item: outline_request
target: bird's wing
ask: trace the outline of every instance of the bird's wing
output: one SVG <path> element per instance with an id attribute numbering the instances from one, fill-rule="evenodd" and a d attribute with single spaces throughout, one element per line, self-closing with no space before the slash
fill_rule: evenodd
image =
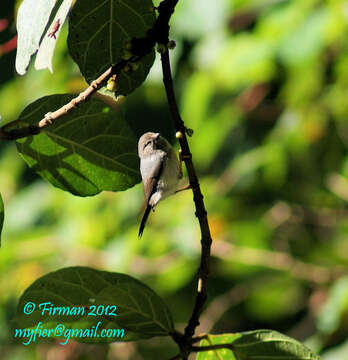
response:
<path id="1" fill-rule="evenodd" d="M 145 196 L 146 204 L 148 205 L 152 195 L 156 192 L 157 185 L 160 178 L 162 174 L 167 156 L 163 155 L 164 156 L 159 156 L 158 158 L 153 165 L 153 167 L 151 170 L 150 174 L 145 178 L 147 179 L 143 179 L 143 189 Z"/>
<path id="2" fill-rule="evenodd" d="M 141 238 L 148 217 L 150 213 L 152 207 L 149 203 L 151 197 L 156 191 L 157 185 L 163 171 L 165 162 L 167 157 L 166 155 L 159 157 L 149 175 L 143 182 L 143 188 L 145 196 L 146 204 L 146 209 L 143 215 L 140 226 L 139 230 L 138 237 Z"/>

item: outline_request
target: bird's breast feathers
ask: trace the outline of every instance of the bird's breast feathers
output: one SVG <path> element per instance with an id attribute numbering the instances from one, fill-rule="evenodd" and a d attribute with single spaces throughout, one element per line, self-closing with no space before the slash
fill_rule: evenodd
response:
<path id="1" fill-rule="evenodd" d="M 178 189 L 180 177 L 179 164 L 178 160 L 174 152 L 167 155 L 162 151 L 157 152 L 141 159 L 140 167 L 142 178 L 145 179 L 149 178 L 154 173 L 154 169 L 161 166 L 161 164 L 164 160 L 163 167 L 161 173 L 156 184 L 156 188 L 155 192 L 158 193 L 155 197 L 158 197 L 155 202 L 156 204 L 159 200 L 174 194 L 177 189 Z M 152 196 L 156 195 L 154 193 Z"/>

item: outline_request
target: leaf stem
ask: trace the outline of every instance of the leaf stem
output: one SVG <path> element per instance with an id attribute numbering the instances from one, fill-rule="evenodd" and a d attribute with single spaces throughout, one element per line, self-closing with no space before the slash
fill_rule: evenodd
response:
<path id="1" fill-rule="evenodd" d="M 215 344 L 217 345 L 199 346 L 192 346 L 191 349 L 192 352 L 200 352 L 212 350 L 224 349 L 228 349 L 232 350 L 233 349 L 233 345 L 231 344 Z"/>

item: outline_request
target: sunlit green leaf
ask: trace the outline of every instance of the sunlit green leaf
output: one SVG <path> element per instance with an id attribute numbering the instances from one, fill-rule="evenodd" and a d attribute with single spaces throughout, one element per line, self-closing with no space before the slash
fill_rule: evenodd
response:
<path id="1" fill-rule="evenodd" d="M 62 0 L 62 3 L 59 7 L 50 26 L 45 33 L 35 60 L 35 68 L 38 70 L 48 68 L 53 73 L 52 64 L 52 60 L 54 51 L 59 34 L 67 16 L 73 1 L 74 0 Z M 51 34 L 54 27 L 59 21 L 57 32 L 53 35 L 49 36 Z"/>
<path id="2" fill-rule="evenodd" d="M 60 323 L 67 329 L 91 328 L 99 323 L 98 331 L 105 328 L 112 329 L 124 329 L 125 337 L 103 338 L 97 335 L 86 338 L 76 337 L 75 340 L 86 342 L 97 342 L 126 341 L 157 336 L 165 336 L 173 331 L 173 321 L 169 310 L 161 298 L 147 286 L 139 281 L 127 275 L 96 270 L 85 267 L 72 267 L 59 270 L 48 274 L 35 281 L 22 295 L 17 308 L 16 327 L 31 329 L 41 322 L 43 327 L 53 329 Z M 25 313 L 28 307 L 28 301 L 34 304 L 35 309 L 29 316 Z M 52 307 L 61 307 L 54 315 Z M 104 309 L 109 305 L 108 311 Z M 72 312 L 75 306 L 75 314 Z M 95 312 L 97 316 L 92 315 Z"/>
<path id="3" fill-rule="evenodd" d="M 69 30 L 68 43 L 70 54 L 79 66 L 81 72 L 88 82 L 90 82 L 95 79 L 110 66 L 120 61 L 125 54 L 126 49 L 126 45 L 132 38 L 136 38 L 144 37 L 155 21 L 155 15 L 153 5 L 151 0 L 118 0 L 120 1 L 106 0 L 101 2 L 98 0 L 79 0 L 76 4 L 71 13 L 69 24 Z M 136 71 L 128 72 L 122 71 L 117 79 L 117 93 L 125 95 L 131 92 L 144 81 L 154 61 L 154 50 L 139 62 L 139 67 Z"/>
<path id="4" fill-rule="evenodd" d="M 41 37 L 44 31 L 50 16 L 52 10 L 55 4 L 55 0 L 24 0 L 19 8 L 17 18 L 17 26 L 18 38 L 16 62 L 16 69 L 19 74 L 23 75 L 26 71 L 30 61 L 31 56 L 38 50 Z"/>
<path id="5" fill-rule="evenodd" d="M 224 348 L 225 349 L 214 350 L 210 350 L 203 352 L 199 352 L 196 358 L 198 360 L 238 360 L 230 349 Z M 231 344 L 234 340 L 239 338 L 241 334 L 237 333 L 235 334 L 211 335 L 209 335 L 209 340 L 203 340 L 200 342 L 200 346 L 205 346 L 223 344 Z"/>
<path id="6" fill-rule="evenodd" d="M 202 340 L 200 345 L 205 346 L 221 344 L 229 344 L 229 349 L 224 349 L 212 350 L 205 352 L 200 352 L 197 357 L 197 360 L 219 360 L 223 359 L 250 360 L 268 360 L 272 359 L 283 360 L 319 360 L 319 357 L 311 352 L 308 348 L 296 340 L 286 336 L 278 332 L 270 330 L 255 330 L 255 331 L 218 335 L 209 335 L 207 340 Z"/>
<path id="7" fill-rule="evenodd" d="M 79 107 L 69 114 L 55 122 L 52 126 L 45 128 L 40 135 L 31 136 L 17 141 L 17 148 L 31 168 L 37 172 L 44 178 L 56 186 L 77 195 L 83 196 L 94 195 L 103 190 L 119 191 L 124 190 L 136 184 L 140 180 L 136 140 L 134 135 L 124 120 L 121 112 L 116 112 L 101 101 L 93 99 Z M 20 116 L 20 121 L 26 124 L 36 124 L 47 112 L 60 107 L 69 102 L 74 96 L 66 94 L 64 95 L 54 95 L 42 98 L 28 106 Z"/>

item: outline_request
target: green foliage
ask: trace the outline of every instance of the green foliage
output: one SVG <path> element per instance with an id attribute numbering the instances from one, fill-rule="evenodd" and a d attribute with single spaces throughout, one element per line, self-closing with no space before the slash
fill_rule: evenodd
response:
<path id="1" fill-rule="evenodd" d="M 127 51 L 127 44 L 133 38 L 140 38 L 145 36 L 147 31 L 151 28 L 155 20 L 154 8 L 151 0 L 137 0 L 133 1 L 121 0 L 118 1 L 108 0 L 101 3 L 99 0 L 79 0 L 72 10 L 69 23 L 69 35 L 68 40 L 69 52 L 78 65 L 83 76 L 90 82 L 95 79 L 112 64 L 115 64 L 125 57 Z M 154 61 L 154 51 L 140 60 L 138 69 L 134 71 L 122 71 L 117 78 L 117 94 L 126 95 L 130 93 L 144 81 Z"/>
<path id="2" fill-rule="evenodd" d="M 165 336 L 173 332 L 173 321 L 169 310 L 164 302 L 156 293 L 143 283 L 127 275 L 96 270 L 85 267 L 73 267 L 62 269 L 39 278 L 24 292 L 19 301 L 16 319 L 17 327 L 32 329 L 41 321 L 48 328 L 53 328 L 59 324 L 71 329 L 90 328 L 100 321 L 102 322 L 100 329 L 121 328 L 125 329 L 125 338 L 103 338 L 97 337 L 84 339 L 79 337 L 75 340 L 91 342 L 126 341 L 148 338 L 155 336 Z M 57 307 L 85 307 L 86 311 L 82 317 L 81 314 L 68 316 L 61 314 L 41 314 L 43 307 L 38 304 L 50 302 Z M 116 315 L 104 314 L 96 317 L 88 314 L 95 311 L 89 307 L 95 304 L 98 308 L 100 304 L 117 306 Z M 32 302 L 37 305 L 35 311 L 29 316 L 24 313 L 24 307 L 27 302 Z"/>
<path id="3" fill-rule="evenodd" d="M 94 195 L 103 190 L 119 191 L 124 190 L 136 184 L 139 180 L 138 160 L 136 140 L 131 130 L 124 120 L 121 112 L 117 112 L 99 100 L 93 99 L 58 121 L 48 128 L 42 131 L 40 135 L 17 140 L 17 148 L 29 165 L 44 178 L 56 186 L 77 195 L 83 196 Z M 41 119 L 53 108 L 59 108 L 71 100 L 74 96 L 68 95 L 54 95 L 42 98 L 27 107 L 20 116 L 20 121 L 28 125 L 37 123 L 37 119 Z"/>
<path id="4" fill-rule="evenodd" d="M 208 335 L 208 340 L 201 340 L 201 346 L 224 344 L 229 344 L 231 350 L 225 349 L 211 350 L 206 352 L 202 352 L 197 355 L 197 360 L 219 360 L 223 359 L 250 360 L 267 360 L 272 359 L 287 360 L 291 359 L 302 360 L 319 360 L 319 357 L 313 354 L 306 346 L 295 340 L 278 332 L 270 330 L 255 330 L 255 331 L 218 335 Z"/>
<path id="5" fill-rule="evenodd" d="M 302 341 L 326 360 L 346 359 L 348 353 L 347 340 L 348 325 L 347 282 L 343 275 L 347 268 L 348 135 L 347 116 L 348 70 L 346 1 L 311 1 L 218 0 L 203 7 L 199 0 L 179 1 L 171 21 L 170 36 L 178 45 L 171 55 L 175 86 L 179 99 L 180 112 L 186 126 L 196 131 L 189 143 L 206 202 L 214 244 L 208 293 L 209 301 L 202 315 L 200 332 L 222 333 L 234 329 L 242 331 L 264 327 L 277 329 Z M 12 316 L 18 295 L 38 278 L 70 263 L 133 274 L 158 291 L 173 310 L 175 322 L 181 329 L 191 315 L 196 272 L 200 254 L 198 229 L 192 208 L 192 193 L 182 192 L 165 200 L 150 219 L 144 239 L 139 242 L 136 237 L 143 194 L 140 186 L 113 194 L 101 190 L 125 190 L 139 181 L 136 140 L 144 131 L 157 131 L 169 138 L 175 136 L 170 123 L 159 63 L 152 65 L 154 57 L 151 53 L 135 72 L 122 72 L 117 81 L 119 93 L 129 94 L 119 114 L 96 99 L 83 105 L 39 135 L 18 141 L 25 160 L 47 180 L 69 193 L 48 185 L 18 161 L 16 149 L 3 141 L 0 145 L 0 189 L 6 200 L 6 241 L 0 252 L 0 346 L 4 347 L 4 359 L 42 360 L 59 350 L 56 344 L 36 344 L 29 349 L 13 345 Z M 3 84 L 0 99 L 1 116 L 7 121 L 15 120 L 25 105 L 28 117 L 20 123 L 37 123 L 46 112 L 55 110 L 65 102 L 55 95 L 50 106 L 37 99 L 49 93 L 81 92 L 86 86 L 76 70 L 76 65 L 67 55 L 64 37 L 68 33 L 70 53 L 87 81 L 93 80 L 112 63 L 130 55 L 125 52 L 131 37 L 144 35 L 155 19 L 151 1 L 75 1 L 68 29 L 63 27 L 59 43 L 46 37 L 62 6 L 69 7 L 69 1 L 58 0 L 49 16 L 49 2 L 38 2 L 43 12 L 18 17 L 20 26 L 32 26 L 29 31 L 19 29 L 18 59 L 20 72 L 24 73 L 34 49 L 40 48 L 37 60 L 50 68 L 53 47 L 46 48 L 45 44 L 56 45 L 54 78 L 47 73 L 28 71 L 26 78 L 16 78 Z M 317 358 L 298 342 L 270 330 L 209 336 L 213 344 L 229 342 L 236 348 L 200 353 L 197 358 L 234 358 L 267 358 L 294 359 Z M 131 327 L 126 333 L 128 340 L 168 334 L 173 328 L 171 317 L 160 299 L 153 295 L 148 296 L 161 311 L 159 327 L 149 307 L 145 313 L 151 317 L 149 328 L 143 325 L 144 315 L 136 309 L 141 293 L 152 294 L 127 280 L 132 300 L 108 287 L 101 292 L 100 304 L 120 296 L 126 305 L 132 304 L 131 321 L 127 318 L 111 327 Z M 135 342 L 122 350 L 129 359 L 162 359 L 178 352 L 171 339 L 164 336 L 160 341 Z M 94 131 L 103 134 L 104 129 L 127 132 L 126 145 L 106 142 L 104 136 L 94 149 L 104 156 L 95 156 L 81 148 L 81 142 L 90 140 Z M 120 349 L 105 345 L 99 357 L 95 348 L 80 346 L 71 352 L 77 358 L 118 359 Z M 127 174 L 102 160 L 106 155 L 110 162 L 124 153 L 127 145 L 132 155 L 122 163 L 132 168 Z M 1 79 L 6 78 L 13 66 L 0 66 Z M 95 118 L 85 117 L 89 105 L 97 109 Z M 56 296 L 61 288 L 53 281 L 48 284 Z M 102 193 L 89 199 L 71 196 L 70 192 L 84 196 Z M 67 271 L 68 286 L 73 286 L 74 275 Z M 48 294 L 38 291 L 37 296 L 45 302 Z M 96 322 L 78 323 L 78 327 L 90 327 Z M 94 280 L 95 270 L 89 269 L 87 278 Z M 65 296 L 78 293 L 63 287 Z M 0 42 L 7 41 L 5 31 L 0 32 Z M 21 4 L 29 11 L 31 2 L 24 0 Z M 61 134 L 59 127 L 66 123 L 66 133 Z M 83 116 L 73 124 L 68 121 L 79 115 Z M 22 41 L 26 35 L 34 46 Z M 60 150 L 67 155 L 61 163 Z M 147 81 L 135 90 L 145 79 L 151 67 Z M 39 155 L 47 161 L 39 164 Z M 116 22 L 111 22 L 111 8 Z M 1 61 L 8 61 L 0 51 Z M 90 132 L 86 133 L 85 118 Z"/>

